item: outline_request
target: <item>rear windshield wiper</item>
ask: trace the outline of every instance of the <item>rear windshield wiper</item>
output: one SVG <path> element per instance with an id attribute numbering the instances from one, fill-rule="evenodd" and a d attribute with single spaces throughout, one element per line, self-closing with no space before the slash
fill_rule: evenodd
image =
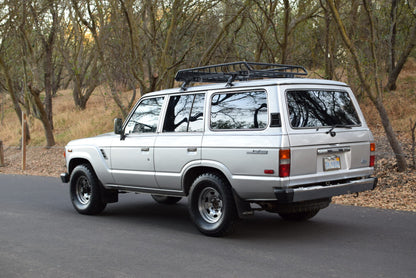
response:
<path id="1" fill-rule="evenodd" d="M 331 132 L 336 128 L 342 128 L 351 129 L 352 127 L 353 126 L 349 125 L 335 124 L 337 125 L 325 126 L 321 126 L 316 128 L 316 131 L 318 131 L 322 128 L 330 128 L 330 130 L 326 132 L 327 134 Z"/>
<path id="2" fill-rule="evenodd" d="M 332 130 L 334 130 L 336 128 L 344 128 L 349 129 L 353 128 L 349 125 L 346 125 L 339 124 L 335 125 L 332 125 L 328 131 L 327 130 L 326 134 L 330 134 L 332 138 L 336 136 L 336 132 Z"/>
<path id="3" fill-rule="evenodd" d="M 331 130 L 329 130 L 325 133 L 328 134 L 332 132 L 334 132 L 332 131 L 336 128 L 344 128 L 349 129 L 353 128 L 349 125 L 344 125 L 339 124 L 335 125 L 332 125 L 330 129 Z"/>

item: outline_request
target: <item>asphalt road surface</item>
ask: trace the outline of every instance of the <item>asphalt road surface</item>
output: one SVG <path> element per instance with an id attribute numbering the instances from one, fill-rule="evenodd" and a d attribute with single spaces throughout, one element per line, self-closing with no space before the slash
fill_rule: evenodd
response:
<path id="1" fill-rule="evenodd" d="M 121 194 L 119 203 L 109 205 L 101 216 L 85 216 L 77 214 L 70 203 L 67 185 L 63 184 L 56 178 L 0 175 L 0 278 L 19 277 L 416 277 L 416 213 L 332 205 L 307 222 L 293 223 L 283 221 L 277 215 L 260 212 L 238 223 L 235 234 L 224 238 L 210 238 L 199 233 L 189 219 L 185 199 L 173 206 L 161 205 L 154 202 L 149 195 L 141 194 Z"/>

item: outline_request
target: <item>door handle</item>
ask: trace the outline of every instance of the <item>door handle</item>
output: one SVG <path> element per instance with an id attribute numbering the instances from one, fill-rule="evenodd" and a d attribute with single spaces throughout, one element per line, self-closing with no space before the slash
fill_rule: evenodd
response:
<path id="1" fill-rule="evenodd" d="M 142 147 L 141 150 L 143 152 L 147 152 L 151 149 L 148 147 Z"/>
<path id="2" fill-rule="evenodd" d="M 186 150 L 189 152 L 197 152 L 197 148 L 195 147 L 191 147 Z"/>

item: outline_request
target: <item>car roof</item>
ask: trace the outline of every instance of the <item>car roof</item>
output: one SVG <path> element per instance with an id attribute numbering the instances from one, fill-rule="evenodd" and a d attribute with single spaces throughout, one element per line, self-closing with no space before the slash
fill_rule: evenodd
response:
<path id="1" fill-rule="evenodd" d="M 271 79 L 266 79 L 234 82 L 231 87 L 227 87 L 226 83 L 222 83 L 206 84 L 188 87 L 184 90 L 179 87 L 175 88 L 162 90 L 149 93 L 145 95 L 145 97 L 171 94 L 184 93 L 198 92 L 210 90 L 220 90 L 230 88 L 234 89 L 250 87 L 263 87 L 277 85 L 326 85 L 335 86 L 350 87 L 345 83 L 331 80 L 321 79 L 297 78 L 273 78 Z"/>

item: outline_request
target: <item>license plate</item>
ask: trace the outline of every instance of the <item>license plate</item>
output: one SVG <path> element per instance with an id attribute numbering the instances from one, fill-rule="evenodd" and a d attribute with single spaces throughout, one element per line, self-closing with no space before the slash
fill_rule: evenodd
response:
<path id="1" fill-rule="evenodd" d="M 329 157 L 324 157 L 324 161 L 323 159 L 324 165 L 324 170 L 327 171 L 336 170 L 341 169 L 340 161 L 340 157 L 338 156 L 333 156 Z"/>

